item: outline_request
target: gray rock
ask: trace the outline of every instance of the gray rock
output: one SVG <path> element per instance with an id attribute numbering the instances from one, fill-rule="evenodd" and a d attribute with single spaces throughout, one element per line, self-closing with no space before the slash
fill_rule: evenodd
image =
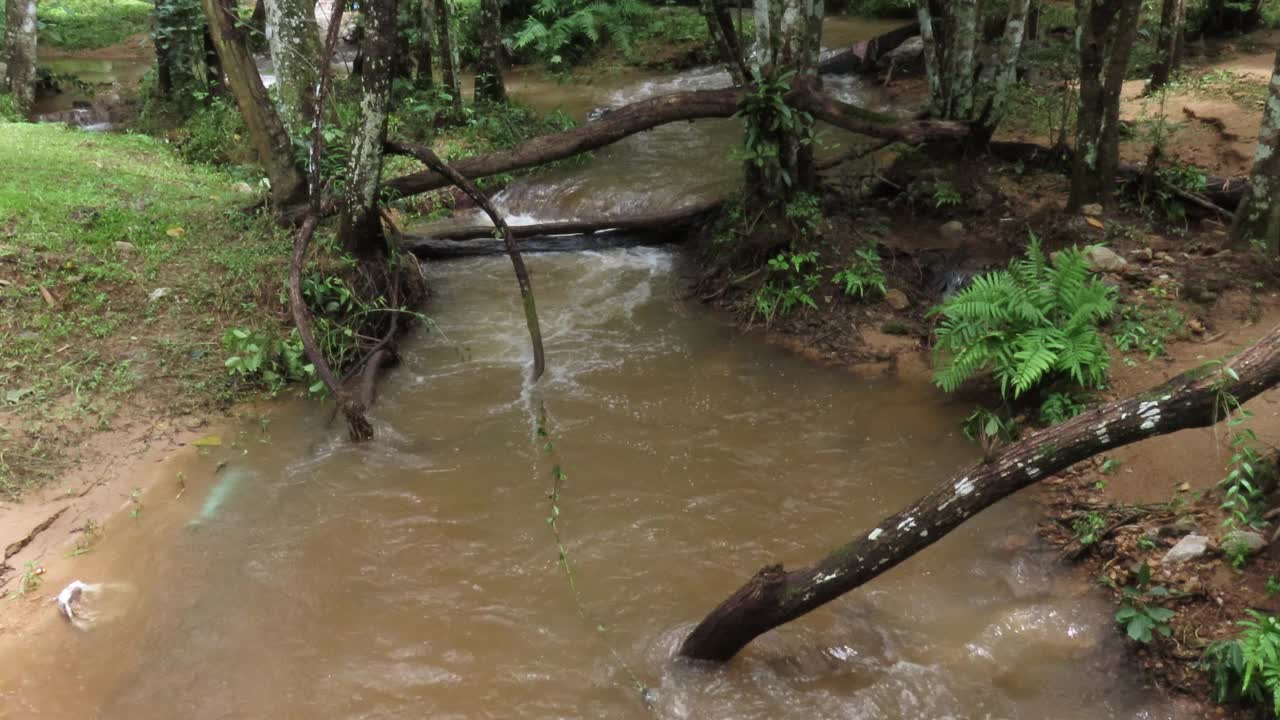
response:
<path id="1" fill-rule="evenodd" d="M 907 63 L 912 61 L 921 56 L 924 51 L 924 42 L 921 36 L 915 36 L 905 41 L 895 49 L 884 55 L 879 62 L 883 65 L 891 63 Z"/>
<path id="2" fill-rule="evenodd" d="M 1081 211 L 1082 214 L 1088 217 L 1098 217 L 1103 215 L 1104 210 L 1101 204 L 1094 203 L 1082 206 Z"/>
<path id="3" fill-rule="evenodd" d="M 1210 538 L 1200 535 L 1191 534 L 1184 537 L 1164 555 L 1162 562 L 1166 564 L 1172 564 L 1184 562 L 1202 557 L 1209 551 Z"/>
<path id="4" fill-rule="evenodd" d="M 1127 265 L 1127 261 L 1117 253 L 1103 246 L 1091 246 L 1084 251 L 1085 259 L 1091 269 L 1096 272 L 1112 272 L 1121 270 Z"/>
<path id="5" fill-rule="evenodd" d="M 1163 537 L 1179 537 L 1194 533 L 1199 529 L 1197 521 L 1193 517 L 1187 516 L 1182 516 L 1170 524 L 1159 528 L 1159 535 Z"/>
<path id="6" fill-rule="evenodd" d="M 1220 547 L 1228 549 L 1238 545 L 1244 545 L 1247 549 L 1249 554 L 1254 554 L 1266 548 L 1268 544 L 1265 538 L 1260 534 L 1254 531 L 1237 529 L 1229 532 L 1221 539 Z"/>
<path id="7" fill-rule="evenodd" d="M 954 220 L 941 225 L 938 232 L 945 238 L 954 240 L 963 238 L 966 234 L 966 229 L 962 222 Z"/>
<path id="8" fill-rule="evenodd" d="M 135 245 L 126 241 L 116 241 L 114 244 L 115 249 L 122 255 L 131 255 L 136 253 L 137 249 Z"/>
<path id="9" fill-rule="evenodd" d="M 910 306 L 910 301 L 907 295 L 902 290 L 894 288 L 887 291 L 885 297 L 885 301 L 895 310 L 899 311 L 904 310 Z"/>

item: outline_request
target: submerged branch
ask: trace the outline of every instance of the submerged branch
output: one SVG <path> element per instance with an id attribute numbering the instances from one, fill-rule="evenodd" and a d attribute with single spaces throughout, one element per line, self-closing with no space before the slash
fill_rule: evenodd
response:
<path id="1" fill-rule="evenodd" d="M 445 163 L 428 147 L 407 142 L 387 141 L 388 152 L 409 155 L 422 162 L 434 171 L 447 178 L 475 201 L 489 217 L 501 234 L 516 276 L 523 304 L 534 356 L 533 381 L 538 382 L 545 369 L 545 357 L 541 333 L 531 281 L 511 228 L 486 196 L 465 176 Z"/>

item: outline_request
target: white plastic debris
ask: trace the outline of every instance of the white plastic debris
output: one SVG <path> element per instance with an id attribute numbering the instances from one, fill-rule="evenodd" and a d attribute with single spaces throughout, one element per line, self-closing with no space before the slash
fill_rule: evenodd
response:
<path id="1" fill-rule="evenodd" d="M 89 585 L 79 580 L 75 580 L 68 585 L 59 593 L 55 599 L 59 609 L 66 618 L 74 623 L 77 619 L 74 610 L 74 604 L 78 602 L 83 592 L 87 589 L 89 589 Z"/>

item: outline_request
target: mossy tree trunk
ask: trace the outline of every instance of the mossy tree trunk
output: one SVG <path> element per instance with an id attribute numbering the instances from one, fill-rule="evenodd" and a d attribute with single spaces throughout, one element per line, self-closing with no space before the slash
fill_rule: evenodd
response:
<path id="1" fill-rule="evenodd" d="M 457 53 L 453 45 L 451 36 L 450 7 L 450 0 L 435 0 L 436 16 L 436 25 L 443 86 L 450 95 L 454 111 L 460 114 L 463 106 L 459 63 Z"/>
<path id="2" fill-rule="evenodd" d="M 501 12 L 499 0 L 480 0 L 481 45 L 474 80 L 474 102 L 506 102 L 507 95 L 502 75 L 503 53 Z"/>
<path id="3" fill-rule="evenodd" d="M 28 110 L 34 102 L 37 53 L 37 0 L 6 0 L 6 22 L 4 50 L 4 58 L 6 62 L 5 87 L 14 97 L 20 109 Z"/>
<path id="4" fill-rule="evenodd" d="M 318 77 L 319 49 L 319 29 L 315 19 L 315 0 L 264 0 L 266 21 L 265 31 L 269 52 L 276 76 L 276 91 L 281 119 L 292 138 L 300 140 L 309 132 L 313 104 L 312 99 Z"/>
<path id="5" fill-rule="evenodd" d="M 1114 178 L 1119 165 L 1119 120 L 1120 98 L 1128 62 L 1140 26 L 1142 0 L 1076 0 L 1080 91 L 1077 124 L 1068 210 L 1077 211 L 1085 204 L 1098 203 L 1110 208 L 1114 198 Z"/>
<path id="6" fill-rule="evenodd" d="M 856 589 L 932 545 L 973 516 L 1015 492 L 1100 453 L 1146 439 L 1184 429 L 1210 426 L 1221 420 L 1221 399 L 1225 392 L 1243 402 L 1280 383 L 1280 330 L 1279 326 L 1221 368 L 1192 370 L 1148 391 L 1097 407 L 1063 423 L 1037 432 L 954 475 L 913 504 L 812 564 L 788 572 L 780 565 L 766 566 L 703 619 L 682 644 L 679 654 L 697 660 L 725 662 L 761 634 L 800 617 Z"/>
<path id="7" fill-rule="evenodd" d="M 1250 178 L 1249 190 L 1236 212 L 1233 228 L 1233 240 L 1238 246 L 1246 247 L 1253 243 L 1263 243 L 1273 255 L 1280 253 L 1280 52 L 1278 52 L 1266 102 L 1253 169 Z"/>
<path id="8" fill-rule="evenodd" d="M 346 175 L 346 186 L 338 238 L 343 249 L 362 260 L 374 260 L 385 254 L 387 246 L 380 218 L 379 195 L 394 67 L 397 9 L 396 0 L 367 0 L 363 5 L 365 23 L 361 51 L 365 59 L 360 81 L 361 89 L 361 116 L 355 135 Z"/>
<path id="9" fill-rule="evenodd" d="M 1150 90 L 1156 90 L 1164 86 L 1180 65 L 1184 44 L 1186 8 L 1186 0 L 1163 0 L 1160 24 L 1156 42 L 1158 57 L 1151 68 Z"/>
<path id="10" fill-rule="evenodd" d="M 160 0 L 155 4 L 153 39 L 156 57 L 157 90 L 159 95 L 175 103 L 179 108 L 188 109 L 195 103 L 198 94 L 209 94 L 211 89 L 207 66 L 206 40 L 208 28 L 199 0 Z"/>
<path id="11" fill-rule="evenodd" d="M 294 153 L 290 137 L 263 84 L 255 62 L 245 43 L 244 30 L 238 25 L 238 3 L 234 0 L 201 0 L 218 60 L 247 127 L 251 142 L 270 181 L 273 202 L 280 208 L 297 203 L 305 199 L 307 184 Z"/>

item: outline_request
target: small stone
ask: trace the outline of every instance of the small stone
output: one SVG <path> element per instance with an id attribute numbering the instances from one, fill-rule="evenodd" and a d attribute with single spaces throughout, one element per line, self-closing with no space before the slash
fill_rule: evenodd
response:
<path id="1" fill-rule="evenodd" d="M 168 295 L 172 291 L 167 287 L 160 287 L 151 292 L 148 297 L 150 302 L 154 302 Z"/>
<path id="2" fill-rule="evenodd" d="M 242 181 L 234 184 L 234 190 L 239 193 L 246 194 L 251 194 L 254 192 L 252 188 L 248 183 Z"/>
<path id="3" fill-rule="evenodd" d="M 1203 557 L 1209 551 L 1210 538 L 1200 535 L 1191 534 L 1184 537 L 1164 555 L 1162 562 L 1168 564 L 1185 562 Z"/>
<path id="4" fill-rule="evenodd" d="M 910 328 L 903 323 L 890 320 L 883 323 L 880 327 L 880 331 L 886 335 L 905 336 L 911 334 Z"/>
<path id="5" fill-rule="evenodd" d="M 1122 270 L 1127 264 L 1123 257 L 1108 248 L 1101 246 L 1090 246 L 1084 253 L 1085 259 L 1091 269 L 1096 272 L 1112 272 Z"/>
<path id="6" fill-rule="evenodd" d="M 1081 209 L 1081 213 L 1087 217 L 1098 217 L 1102 216 L 1104 211 L 1101 204 L 1094 203 L 1084 205 Z"/>
<path id="7" fill-rule="evenodd" d="M 1246 546 L 1248 554 L 1254 554 L 1266 548 L 1268 544 L 1265 538 L 1260 534 L 1254 531 L 1237 529 L 1231 531 L 1223 536 L 1220 545 L 1222 548 L 1227 549 L 1241 545 Z"/>
<path id="8" fill-rule="evenodd" d="M 126 241 L 116 241 L 114 244 L 115 249 L 122 255 L 131 255 L 136 253 L 137 249 L 135 245 Z"/>
<path id="9" fill-rule="evenodd" d="M 945 238 L 954 240 L 963 238 L 966 234 L 966 229 L 962 222 L 957 220 L 953 220 L 942 225 L 939 229 L 939 233 Z"/>
<path id="10" fill-rule="evenodd" d="M 1149 248 L 1141 248 L 1132 252 L 1131 253 L 1135 261 L 1148 263 L 1152 261 L 1154 257 L 1153 251 Z"/>
<path id="11" fill-rule="evenodd" d="M 887 291 L 885 295 L 885 300 L 894 310 L 901 311 L 907 309 L 910 305 L 910 301 L 906 294 L 902 290 L 894 288 Z"/>

